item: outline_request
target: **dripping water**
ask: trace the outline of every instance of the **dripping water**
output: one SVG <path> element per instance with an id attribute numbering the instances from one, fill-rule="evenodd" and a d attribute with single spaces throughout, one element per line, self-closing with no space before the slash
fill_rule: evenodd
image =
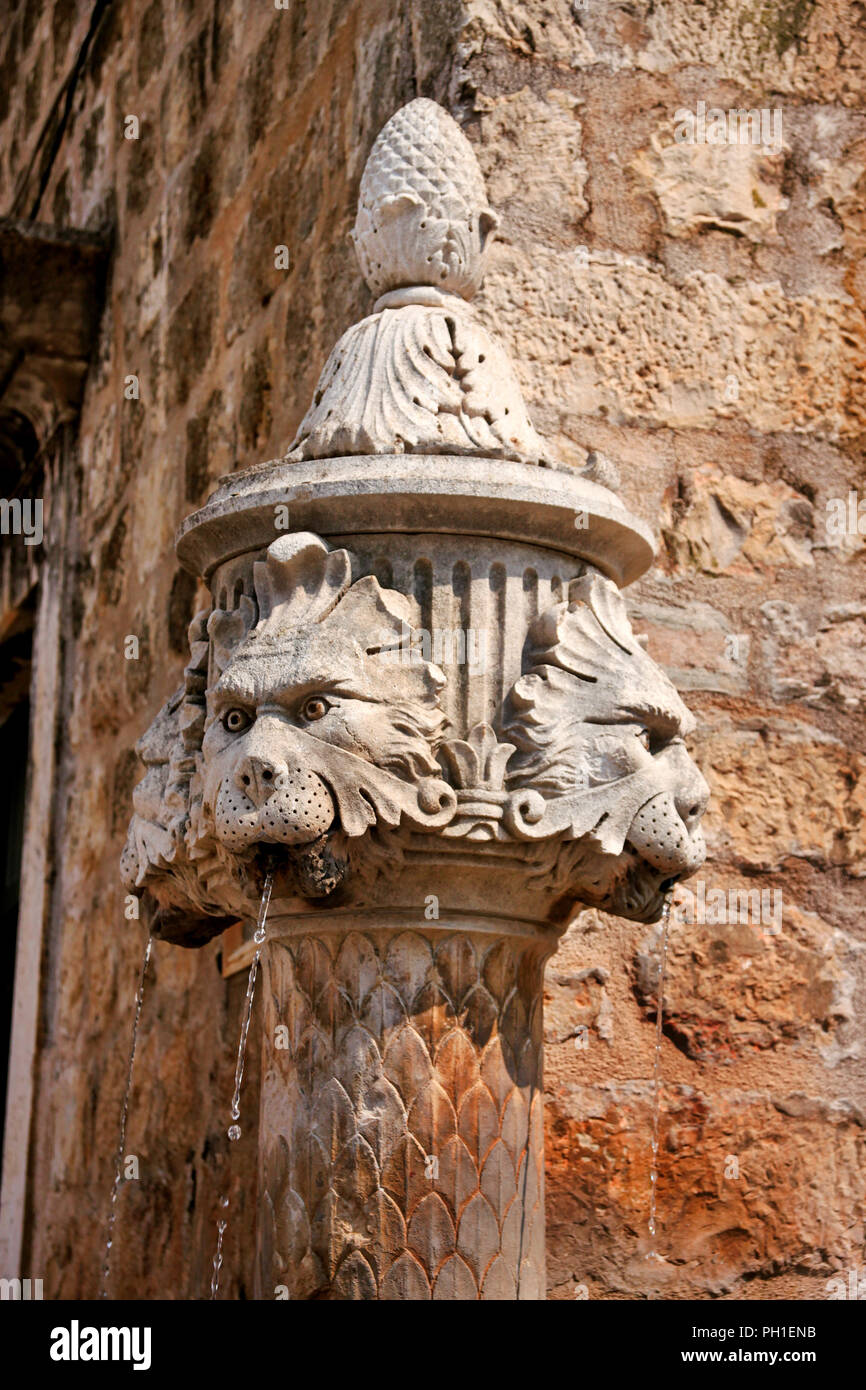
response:
<path id="1" fill-rule="evenodd" d="M 649 1216 L 648 1220 L 649 1250 L 646 1256 L 647 1261 L 659 1263 L 661 1259 L 656 1246 L 657 1220 L 658 1156 L 661 1107 L 661 1065 L 663 1034 L 663 1006 L 672 893 L 668 892 L 665 898 L 662 915 L 661 951 L 657 984 L 655 1046 L 653 1078 L 653 1101 L 651 1155 Z"/>
<path id="2" fill-rule="evenodd" d="M 210 1299 L 215 1300 L 218 1289 L 220 1273 L 223 1261 L 222 1250 L 223 1239 L 227 1224 L 227 1220 L 223 1213 L 229 1206 L 229 1198 L 223 1195 L 219 1200 L 219 1205 L 221 1209 L 220 1215 L 217 1220 L 217 1244 L 213 1262 L 213 1270 L 211 1282 Z"/>
<path id="3" fill-rule="evenodd" d="M 100 1298 L 106 1299 L 110 1268 L 117 1200 L 122 1174 L 127 1126 L 139 1025 L 144 995 L 146 975 L 153 947 L 153 937 L 149 936 L 147 941 L 140 971 L 135 1003 L 131 1043 L 120 1119 L 118 1147 L 116 1152 L 114 1174 L 110 1197 L 105 1250 L 101 1274 Z"/>
<path id="4" fill-rule="evenodd" d="M 265 927 L 273 883 L 273 870 L 267 870 L 265 877 L 255 933 L 253 938 L 256 948 L 249 972 L 236 1060 L 235 1081 L 230 1110 L 231 1122 L 227 1134 L 230 1141 L 237 1141 L 241 1138 L 240 1115 L 240 1094 L 244 1071 L 246 1050 L 258 969 L 265 937 Z M 223 1239 L 227 1224 L 228 1196 L 222 1195 L 219 1199 L 220 1213 L 217 1220 L 217 1244 L 214 1256 L 210 1295 L 212 1301 L 218 1294 L 220 1272 L 223 1260 L 222 1251 Z"/>

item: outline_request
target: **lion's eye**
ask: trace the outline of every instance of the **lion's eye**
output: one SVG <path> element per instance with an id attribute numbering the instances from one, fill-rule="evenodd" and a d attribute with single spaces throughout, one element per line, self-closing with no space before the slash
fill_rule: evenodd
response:
<path id="1" fill-rule="evenodd" d="M 249 727 L 253 721 L 251 717 L 245 710 L 234 708 L 226 712 L 222 718 L 222 723 L 225 730 L 231 733 L 238 733 Z"/>
<path id="2" fill-rule="evenodd" d="M 642 729 L 637 736 L 639 740 L 647 751 L 651 751 L 651 745 L 652 741 L 650 732 L 646 729 Z"/>
<path id="3" fill-rule="evenodd" d="M 308 722 L 312 722 L 321 719 L 327 713 L 330 708 L 329 704 L 323 697 L 312 697 L 305 702 L 300 711 L 302 718 Z"/>

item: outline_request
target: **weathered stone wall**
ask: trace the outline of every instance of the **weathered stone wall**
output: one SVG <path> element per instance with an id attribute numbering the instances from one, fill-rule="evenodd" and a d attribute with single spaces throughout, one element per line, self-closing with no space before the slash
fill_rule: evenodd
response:
<path id="1" fill-rule="evenodd" d="M 173 529 L 224 473 L 284 452 L 335 337 L 369 305 L 347 237 L 364 160 L 379 126 L 416 92 L 444 101 L 473 139 L 504 229 L 479 306 L 514 357 L 536 424 L 577 467 L 593 447 L 618 460 L 626 503 L 661 531 L 659 564 L 630 594 L 639 627 L 700 718 L 694 747 L 715 795 L 706 821 L 711 855 L 699 890 L 764 890 L 765 922 L 673 923 L 666 995 L 658 1247 L 669 1263 L 653 1274 L 665 1296 L 826 1297 L 829 1276 L 863 1265 L 866 933 L 861 912 L 866 861 L 863 692 L 866 670 L 863 535 L 828 533 L 828 501 L 862 495 L 866 7 L 843 0 L 715 3 L 503 0 L 264 4 L 195 0 L 58 4 L 14 8 L 0 52 L 0 213 L 111 233 L 113 254 L 100 339 L 67 478 L 62 637 L 65 688 L 24 1265 L 51 1297 L 95 1295 L 142 933 L 124 918 L 117 864 L 137 769 L 130 747 L 179 677 L 196 588 L 173 562 Z M 548 1259 L 551 1297 L 643 1297 L 658 931 L 583 913 L 547 973 Z M 226 1296 L 251 1296 L 256 1065 L 248 1067 L 244 1130 L 227 1177 L 226 1118 L 243 983 L 218 977 L 219 943 L 194 954 L 157 944 L 126 1149 L 140 1157 L 141 1177 L 121 1190 L 112 1285 L 117 1297 L 205 1297 L 220 1184 L 233 1192 L 223 1283 Z M 676 143 L 674 112 L 706 106 L 781 109 L 782 149 Z M 140 659 L 124 660 L 124 635 L 140 637 Z M 127 376 L 139 377 L 140 399 L 124 398 Z M 290 269 L 275 269 L 276 246 L 288 247 Z"/>

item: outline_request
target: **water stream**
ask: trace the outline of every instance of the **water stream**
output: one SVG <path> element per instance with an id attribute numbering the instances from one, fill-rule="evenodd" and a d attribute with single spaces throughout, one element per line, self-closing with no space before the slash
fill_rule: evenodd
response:
<path id="1" fill-rule="evenodd" d="M 649 1250 L 646 1256 L 647 1261 L 659 1263 L 661 1259 L 656 1246 L 657 1218 L 658 1159 L 662 1085 L 661 1065 L 663 1034 L 663 1007 L 672 895 L 669 891 L 665 899 L 662 917 L 662 932 L 659 969 L 657 985 L 655 1047 L 653 1078 L 653 1103 L 650 1182 L 650 1199 L 648 1225 L 649 1239 Z"/>
<path id="2" fill-rule="evenodd" d="M 115 1159 L 114 1175 L 110 1198 L 104 1259 L 102 1268 L 99 1298 L 107 1298 L 107 1288 L 110 1272 L 111 1255 L 118 1194 L 122 1176 L 126 1134 L 140 1019 L 145 989 L 145 981 L 153 946 L 153 936 L 148 937 L 140 971 L 135 1003 L 131 1044 L 128 1062 L 126 1081 L 121 1110 L 118 1146 Z"/>
<path id="3" fill-rule="evenodd" d="M 229 1141 L 237 1141 L 241 1138 L 240 1115 L 240 1094 L 244 1071 L 246 1050 L 258 969 L 265 937 L 265 929 L 273 882 L 273 872 L 269 870 L 265 877 L 255 933 L 253 939 L 257 947 L 251 964 L 249 973 L 237 1053 L 234 1089 L 230 1108 L 231 1122 L 227 1133 Z M 223 1239 L 228 1219 L 229 1197 L 224 1194 L 219 1197 L 220 1214 L 217 1219 L 217 1243 L 214 1255 L 210 1294 L 211 1301 L 217 1297 L 221 1269 L 223 1260 L 222 1251 Z"/>

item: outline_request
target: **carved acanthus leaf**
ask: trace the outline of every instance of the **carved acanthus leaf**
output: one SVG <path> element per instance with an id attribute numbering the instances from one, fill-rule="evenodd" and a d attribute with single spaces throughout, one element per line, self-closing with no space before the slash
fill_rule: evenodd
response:
<path id="1" fill-rule="evenodd" d="M 527 643 L 528 672 L 516 682 L 506 702 L 501 723 L 506 736 L 516 743 L 519 751 L 510 768 L 509 779 L 513 786 L 525 776 L 531 782 L 545 763 L 549 770 L 559 764 L 561 773 L 548 772 L 548 784 L 566 791 L 579 784 L 578 768 L 585 751 L 587 729 L 579 739 L 578 727 L 625 720 L 657 719 L 680 733 L 689 733 L 695 722 L 670 681 L 634 638 L 621 594 L 613 583 L 595 572 L 571 583 L 569 601 L 548 607 L 532 624 Z"/>
<path id="2" fill-rule="evenodd" d="M 254 582 L 259 611 L 259 621 L 256 629 L 258 636 L 270 636 L 305 624 L 322 622 L 333 610 L 352 582 L 351 558 L 346 550 L 332 550 L 315 534 L 302 532 L 290 533 L 281 536 L 270 545 L 264 562 L 258 562 L 253 566 Z"/>
<path id="3" fill-rule="evenodd" d="M 256 606 L 250 597 L 245 594 L 240 597 L 238 607 L 232 611 L 216 610 L 210 615 L 207 625 L 207 631 L 213 650 L 215 673 L 219 673 L 228 665 L 233 651 L 242 643 L 255 625 L 257 615 Z"/>
<path id="4" fill-rule="evenodd" d="M 566 834 L 574 840 L 589 835 L 606 855 L 617 855 L 621 853 L 633 821 L 640 810 L 659 790 L 659 774 L 654 766 L 590 789 L 583 787 L 570 793 L 546 800 L 530 787 L 513 793 L 505 809 L 504 820 L 507 829 L 519 839 L 538 840 Z"/>
<path id="5" fill-rule="evenodd" d="M 549 448 L 532 427 L 511 363 L 502 348 L 477 322 L 463 301 L 449 296 L 451 302 L 439 305 L 409 303 L 383 309 L 346 331 L 325 365 L 313 402 L 290 449 L 289 458 L 299 459 L 399 452 L 489 454 L 537 463 L 552 458 Z"/>
<path id="6" fill-rule="evenodd" d="M 397 827 L 404 817 L 418 829 L 437 830 L 452 820 L 456 804 L 455 792 L 441 779 L 429 775 L 411 783 L 341 748 L 337 748 L 302 733 L 297 735 L 301 743 L 304 766 L 321 778 L 333 796 L 339 812 L 342 829 L 349 838 L 360 836 L 377 824 L 391 828 Z"/>

